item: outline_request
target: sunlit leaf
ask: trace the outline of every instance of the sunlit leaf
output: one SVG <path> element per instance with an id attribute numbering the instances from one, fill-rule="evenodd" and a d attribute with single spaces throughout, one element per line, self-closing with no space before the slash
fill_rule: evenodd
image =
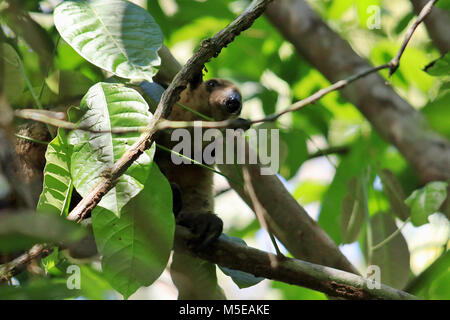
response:
<path id="1" fill-rule="evenodd" d="M 309 180 L 311 181 L 305 181 L 300 184 L 295 190 L 293 194 L 294 198 L 302 205 L 306 205 L 312 202 L 320 201 L 327 188 L 327 185 L 318 181 Z"/>
<path id="2" fill-rule="evenodd" d="M 97 133 L 81 130 L 72 131 L 69 136 L 69 143 L 74 146 L 70 164 L 70 170 L 76 190 L 84 197 L 107 171 L 136 141 L 140 135 L 139 131 L 123 134 L 110 134 L 111 129 L 118 127 L 125 127 L 132 128 L 145 126 L 149 123 L 151 116 L 147 104 L 137 91 L 119 84 L 107 83 L 98 83 L 91 88 L 81 102 L 80 109 L 84 114 L 77 124 L 89 130 L 101 131 L 106 133 Z M 149 150 L 145 151 L 128 169 L 120 178 L 116 185 L 102 199 L 99 205 L 119 216 L 121 208 L 132 198 L 138 194 L 142 189 L 146 180 L 154 153 L 154 146 Z"/>
<path id="3" fill-rule="evenodd" d="M 132 79 L 145 79 L 150 80 L 155 73 L 155 67 L 160 65 L 160 59 L 157 53 L 163 42 L 163 38 L 161 30 L 149 13 L 144 9 L 130 2 L 123 0 L 95 0 L 91 1 L 81 0 L 79 1 L 65 1 L 56 7 L 54 13 L 55 25 L 64 40 L 70 44 L 79 54 L 92 63 L 123 78 Z"/>
<path id="4" fill-rule="evenodd" d="M 411 208 L 411 221 L 415 226 L 419 226 L 428 223 L 428 216 L 433 213 L 437 212 L 442 204 L 445 200 L 447 196 L 447 192 L 446 189 L 448 184 L 445 182 L 436 181 L 429 183 L 424 187 L 413 192 L 404 202 Z"/>
<path id="5" fill-rule="evenodd" d="M 46 151 L 46 165 L 44 169 L 44 179 L 43 190 L 40 196 L 37 207 L 37 211 L 54 212 L 66 216 L 68 213 L 73 186 L 70 171 L 70 162 L 72 147 L 68 142 L 65 130 L 59 129 L 56 137 L 49 144 Z"/>

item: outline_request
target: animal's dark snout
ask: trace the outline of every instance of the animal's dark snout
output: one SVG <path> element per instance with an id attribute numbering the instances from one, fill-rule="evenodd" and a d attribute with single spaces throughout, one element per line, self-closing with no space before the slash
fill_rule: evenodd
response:
<path id="1" fill-rule="evenodd" d="M 229 95 L 226 99 L 225 104 L 226 108 L 229 113 L 238 113 L 240 110 L 242 105 L 241 96 L 238 92 L 234 91 L 233 92 L 230 96 Z"/>

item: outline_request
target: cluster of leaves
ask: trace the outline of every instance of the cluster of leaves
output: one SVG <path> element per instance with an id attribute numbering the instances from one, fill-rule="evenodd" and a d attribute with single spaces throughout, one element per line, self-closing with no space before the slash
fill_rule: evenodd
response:
<path id="1" fill-rule="evenodd" d="M 91 129 L 108 131 L 113 127 L 133 127 L 146 125 L 151 117 L 152 101 L 122 84 L 130 80 L 147 80 L 142 88 L 145 92 L 160 63 L 157 51 L 163 40 L 169 48 L 181 47 L 189 53 L 201 40 L 224 28 L 250 1 L 209 0 L 205 1 L 175 1 L 175 10 L 164 1 L 147 0 L 147 11 L 123 0 L 65 1 L 54 10 L 54 21 L 50 14 L 35 14 L 41 2 L 8 0 L 9 7 L 2 9 L 2 23 L 5 35 L 1 53 L 8 78 L 4 88 L 9 101 L 14 108 L 31 107 L 51 109 L 56 106 L 78 105 L 69 109 L 69 120 Z M 367 263 L 381 266 L 382 282 L 403 289 L 410 279 L 410 251 L 394 220 L 412 223 L 417 226 L 428 223 L 428 215 L 442 210 L 442 204 L 446 197 L 446 182 L 434 182 L 421 187 L 416 175 L 398 151 L 384 141 L 373 131 L 356 108 L 334 91 L 312 106 L 286 116 L 274 126 L 280 130 L 282 159 L 280 175 L 293 186 L 292 194 L 303 205 L 320 202 L 319 224 L 337 244 L 360 243 Z M 93 229 L 102 261 L 103 272 L 99 273 L 88 265 L 82 265 L 82 275 L 88 277 L 77 294 L 89 298 L 102 298 L 110 286 L 128 298 L 139 286 L 147 286 L 156 280 L 165 267 L 172 246 L 174 227 L 170 186 L 153 161 L 154 149 L 150 149 L 121 177 L 115 188 L 108 193 L 93 212 Z M 248 104 L 267 115 L 291 102 L 305 97 L 330 84 L 321 74 L 295 53 L 293 47 L 262 17 L 207 65 L 208 76 L 231 78 L 240 85 Z M 58 213 L 64 217 L 68 212 L 73 188 L 83 197 L 138 137 L 138 133 L 121 135 L 59 130 L 47 150 L 43 191 L 38 204 L 39 211 Z M 315 9 L 346 39 L 357 47 L 369 48 L 364 53 L 373 64 L 386 63 L 395 53 L 402 33 L 414 17 L 412 10 L 398 15 L 395 10 L 402 0 L 388 6 L 385 0 L 345 1 L 322 1 L 314 1 Z M 423 70 L 438 53 L 431 45 L 420 43 L 408 48 L 394 77 L 388 81 L 428 118 L 431 128 L 450 139 L 448 68 L 448 54 Z M 345 147 L 349 152 L 339 156 L 334 177 L 330 183 L 315 179 L 299 180 L 297 174 L 309 157 L 308 144 L 321 139 L 329 147 Z M 67 258 L 60 252 L 56 252 L 44 262 L 47 271 L 58 284 L 66 276 Z M 280 291 L 284 298 L 325 298 L 317 292 L 274 282 L 270 286 Z M 372 30 L 367 30 L 368 8 L 375 5 L 382 8 L 382 18 L 397 21 L 390 26 Z M 448 281 L 435 282 L 443 277 L 442 271 L 428 281 L 427 288 L 419 293 L 425 297 L 434 297 L 431 292 L 442 292 L 450 286 Z M 259 228 L 256 221 L 242 229 L 231 229 L 230 234 L 240 237 L 253 237 Z M 223 270 L 244 287 L 261 281 L 230 270 Z M 50 283 L 29 282 L 29 298 L 44 286 L 52 287 Z M 32 239 L 22 245 L 22 249 L 38 239 Z"/>

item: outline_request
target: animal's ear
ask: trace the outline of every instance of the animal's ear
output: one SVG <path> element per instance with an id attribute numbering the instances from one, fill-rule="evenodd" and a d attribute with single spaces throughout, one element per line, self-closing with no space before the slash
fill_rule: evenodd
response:
<path id="1" fill-rule="evenodd" d="M 203 81 L 203 70 L 199 71 L 201 72 L 196 73 L 193 77 L 190 82 L 190 86 L 192 90 L 196 89 Z"/>

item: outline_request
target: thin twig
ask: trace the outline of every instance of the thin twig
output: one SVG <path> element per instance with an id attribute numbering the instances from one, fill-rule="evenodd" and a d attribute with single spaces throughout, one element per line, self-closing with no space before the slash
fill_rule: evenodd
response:
<path id="1" fill-rule="evenodd" d="M 412 26 L 408 29 L 401 47 L 396 55 L 389 63 L 389 67 L 390 69 L 389 74 L 390 76 L 398 69 L 401 57 L 405 50 L 416 29 L 421 23 L 430 13 L 434 5 L 438 0 L 430 0 L 422 9 Z"/>
<path id="2" fill-rule="evenodd" d="M 245 188 L 251 200 L 253 206 L 253 210 L 262 228 L 266 230 L 269 235 L 273 245 L 276 251 L 278 258 L 283 258 L 284 256 L 279 249 L 277 244 L 275 238 L 269 228 L 264 216 L 265 216 L 264 208 L 259 201 L 257 197 L 251 181 L 251 177 L 247 167 L 243 167 L 243 177 Z M 278 261 L 276 257 L 272 255 L 268 255 L 270 263 L 272 268 L 276 268 L 278 265 Z"/>

